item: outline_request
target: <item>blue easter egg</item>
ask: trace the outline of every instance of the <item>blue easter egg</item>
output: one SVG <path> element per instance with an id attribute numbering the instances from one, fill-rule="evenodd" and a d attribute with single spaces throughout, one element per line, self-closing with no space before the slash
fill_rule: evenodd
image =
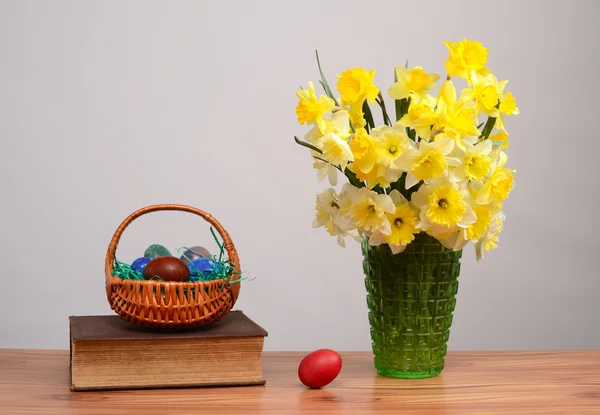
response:
<path id="1" fill-rule="evenodd" d="M 200 280 L 204 277 L 216 272 L 220 271 L 220 265 L 213 260 L 209 258 L 200 258 L 188 263 L 187 265 L 190 271 L 190 281 L 195 281 Z"/>
<path id="2" fill-rule="evenodd" d="M 140 257 L 133 262 L 130 268 L 134 271 L 143 273 L 146 266 L 152 259 L 153 258 L 145 257 Z"/>

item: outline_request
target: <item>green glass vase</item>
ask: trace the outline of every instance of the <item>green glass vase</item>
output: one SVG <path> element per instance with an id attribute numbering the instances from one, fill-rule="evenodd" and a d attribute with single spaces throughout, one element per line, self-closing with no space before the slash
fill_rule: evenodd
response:
<path id="1" fill-rule="evenodd" d="M 402 253 L 394 255 L 388 245 L 370 246 L 364 241 L 362 247 L 368 308 L 375 368 L 380 375 L 398 378 L 425 378 L 437 376 L 443 369 L 450 329 L 455 307 L 462 251 L 455 251 L 445 248 L 435 238 L 420 232 Z"/>

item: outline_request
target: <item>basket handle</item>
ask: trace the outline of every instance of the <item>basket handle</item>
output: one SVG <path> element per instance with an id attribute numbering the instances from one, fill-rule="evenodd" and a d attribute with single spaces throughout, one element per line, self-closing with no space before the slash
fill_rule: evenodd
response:
<path id="1" fill-rule="evenodd" d="M 122 235 L 127 226 L 137 218 L 148 213 L 159 211 L 182 211 L 195 214 L 201 217 L 212 225 L 219 233 L 222 238 L 230 260 L 237 271 L 241 272 L 238 255 L 234 245 L 228 233 L 216 219 L 211 215 L 199 209 L 190 206 L 174 204 L 162 204 L 158 205 L 153 205 L 142 208 L 134 212 L 126 218 L 116 230 L 109 245 L 106 256 L 105 263 L 106 291 L 110 302 L 112 286 L 110 278 L 117 278 L 112 275 L 114 268 L 115 257 L 117 246 Z M 234 305 L 238 297 L 240 288 L 240 282 L 230 285 L 232 293 L 232 298 Z"/>

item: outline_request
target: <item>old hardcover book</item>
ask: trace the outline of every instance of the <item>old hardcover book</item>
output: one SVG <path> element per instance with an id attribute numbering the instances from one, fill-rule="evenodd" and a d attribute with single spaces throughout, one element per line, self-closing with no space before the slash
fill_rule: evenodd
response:
<path id="1" fill-rule="evenodd" d="M 219 321 L 202 328 L 182 330 L 161 330 L 140 328 L 124 321 L 118 315 L 104 316 L 70 316 L 70 357 L 71 387 L 72 391 L 123 389 L 167 388 L 182 387 L 261 385 L 265 383 L 262 373 L 262 352 L 266 331 L 254 322 L 241 311 L 232 311 Z"/>

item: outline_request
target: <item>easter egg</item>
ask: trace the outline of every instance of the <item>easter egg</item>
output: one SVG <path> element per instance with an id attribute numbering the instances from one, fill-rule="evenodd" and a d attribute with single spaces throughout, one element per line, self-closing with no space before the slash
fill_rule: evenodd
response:
<path id="1" fill-rule="evenodd" d="M 153 259 L 160 257 L 169 257 L 172 255 L 171 254 L 167 248 L 159 244 L 154 244 L 152 245 L 151 245 L 146 249 L 144 253 L 144 257 L 147 257 Z"/>
<path id="2" fill-rule="evenodd" d="M 136 259 L 131 265 L 131 269 L 134 271 L 143 273 L 145 268 L 147 265 L 152 259 L 147 257 L 143 257 Z"/>
<path id="3" fill-rule="evenodd" d="M 340 355 L 335 351 L 328 349 L 320 349 L 310 353 L 303 358 L 298 369 L 298 375 L 301 382 L 306 386 L 314 389 L 323 387 L 329 384 L 337 377 L 341 370 L 342 366 L 342 360 Z"/>
<path id="4" fill-rule="evenodd" d="M 211 258 L 211 254 L 206 248 L 199 246 L 195 246 L 188 249 L 182 254 L 181 258 L 186 264 L 198 259 L 205 258 Z"/>
<path id="5" fill-rule="evenodd" d="M 148 280 L 154 277 L 158 277 L 164 281 L 183 282 L 188 281 L 190 273 L 188 268 L 184 262 L 177 258 L 169 256 L 159 257 L 151 260 L 146 266 L 144 270 L 144 275 Z"/>
<path id="6" fill-rule="evenodd" d="M 203 276 L 207 276 L 215 272 L 219 272 L 221 269 L 220 265 L 213 260 L 209 258 L 200 258 L 188 263 L 187 266 L 190 272 L 191 278 L 193 280 L 201 280 Z"/>

